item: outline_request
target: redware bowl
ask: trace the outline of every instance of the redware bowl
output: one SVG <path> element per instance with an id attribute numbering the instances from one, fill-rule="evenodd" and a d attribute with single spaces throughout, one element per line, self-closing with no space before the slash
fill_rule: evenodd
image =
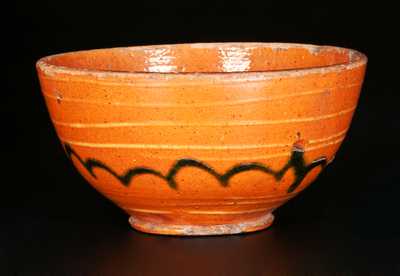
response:
<path id="1" fill-rule="evenodd" d="M 354 50 L 328 46 L 273 43 L 204 43 L 116 48 L 73 52 L 45 57 L 36 62 L 42 90 L 50 116 L 66 153 L 78 170 L 91 185 L 129 214 L 131 226 L 139 230 L 151 233 L 181 235 L 208 235 L 250 232 L 268 227 L 273 221 L 272 211 L 299 193 L 310 184 L 333 158 L 348 130 L 357 104 L 367 62 L 365 55 Z"/>

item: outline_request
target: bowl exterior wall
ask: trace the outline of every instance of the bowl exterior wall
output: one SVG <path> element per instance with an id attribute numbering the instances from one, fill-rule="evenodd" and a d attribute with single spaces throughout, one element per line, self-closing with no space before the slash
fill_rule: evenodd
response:
<path id="1" fill-rule="evenodd" d="M 51 74 L 38 70 L 42 90 L 49 113 L 61 142 L 76 168 L 92 186 L 132 216 L 148 221 L 167 224 L 171 221 L 177 225 L 215 225 L 228 224 L 254 219 L 272 211 L 306 188 L 317 176 L 323 167 L 333 159 L 349 128 L 358 100 L 365 69 L 365 65 L 341 70 L 296 75 L 284 74 L 279 78 L 249 79 L 242 77 L 230 81 L 226 78 L 187 78 L 156 80 L 138 75 L 128 78 L 105 73 L 104 77 L 63 73 Z"/>

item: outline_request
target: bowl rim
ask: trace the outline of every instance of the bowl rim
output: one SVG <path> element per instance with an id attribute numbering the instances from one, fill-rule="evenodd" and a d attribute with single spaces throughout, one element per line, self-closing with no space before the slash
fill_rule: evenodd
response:
<path id="1" fill-rule="evenodd" d="M 137 46 L 115 47 L 63 52 L 58 54 L 50 55 L 40 58 L 36 63 L 37 70 L 42 72 L 47 76 L 51 77 L 57 75 L 78 76 L 101 79 L 112 79 L 116 78 L 123 79 L 148 79 L 152 81 L 177 80 L 217 80 L 222 81 L 227 80 L 232 81 L 237 80 L 241 81 L 264 80 L 285 77 L 296 77 L 311 74 L 321 74 L 345 70 L 349 70 L 366 65 L 368 58 L 364 53 L 350 48 L 336 46 L 298 43 L 264 42 L 207 42 L 203 43 L 188 43 L 166 44 L 141 45 Z M 338 51 L 348 51 L 349 57 L 349 62 L 323 66 L 309 67 L 268 71 L 244 71 L 222 72 L 159 72 L 137 71 L 119 71 L 81 68 L 50 64 L 50 61 L 55 57 L 77 53 L 88 53 L 98 51 L 110 50 L 141 49 L 162 47 L 163 48 L 168 48 L 185 45 L 192 47 L 215 47 L 222 46 L 227 47 L 231 46 L 258 47 L 269 47 L 273 49 L 284 50 L 291 48 L 301 48 L 309 50 L 312 53 L 316 53 L 322 49 L 330 49 Z"/>

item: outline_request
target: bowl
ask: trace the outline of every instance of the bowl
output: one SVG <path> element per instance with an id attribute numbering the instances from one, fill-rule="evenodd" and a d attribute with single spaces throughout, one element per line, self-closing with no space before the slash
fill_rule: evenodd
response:
<path id="1" fill-rule="evenodd" d="M 274 210 L 304 190 L 333 159 L 349 128 L 358 101 L 367 62 L 366 56 L 357 51 L 340 47 L 277 43 L 200 43 L 187 44 L 140 46 L 71 52 L 41 58 L 36 64 L 42 92 L 53 124 L 67 156 L 86 180 L 97 190 L 129 214 L 129 222 L 135 229 L 150 233 L 176 235 L 212 235 L 248 232 L 264 229 L 272 223 Z"/>

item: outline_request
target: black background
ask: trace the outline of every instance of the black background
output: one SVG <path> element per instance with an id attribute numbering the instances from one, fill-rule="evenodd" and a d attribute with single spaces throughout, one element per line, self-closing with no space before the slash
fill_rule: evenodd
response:
<path id="1" fill-rule="evenodd" d="M 307 6 L 301 0 L 295 5 L 286 1 L 279 7 L 269 2 L 234 4 L 230 2 L 207 3 L 186 1 L 178 4 L 149 2 L 119 1 L 92 2 L 78 1 L 19 1 L 4 12 L 2 61 L 7 64 L 1 102 L 2 118 L 2 160 L 0 216 L 0 275 L 251 275 L 395 275 L 400 273 L 400 228 L 398 207 L 400 164 L 398 157 L 399 139 L 399 97 L 396 59 L 398 55 L 396 7 L 368 4 L 353 5 L 329 1 Z M 218 237 L 183 238 L 148 235 L 131 230 L 124 213 L 88 185 L 71 166 L 58 142 L 42 98 L 34 66 L 36 60 L 45 55 L 75 50 L 134 45 L 216 41 L 251 41 L 292 42 L 334 45 L 353 48 L 364 52 L 369 58 L 367 73 L 360 101 L 350 130 L 335 160 L 305 192 L 276 211 L 276 222 L 268 230 L 250 234 Z"/>

